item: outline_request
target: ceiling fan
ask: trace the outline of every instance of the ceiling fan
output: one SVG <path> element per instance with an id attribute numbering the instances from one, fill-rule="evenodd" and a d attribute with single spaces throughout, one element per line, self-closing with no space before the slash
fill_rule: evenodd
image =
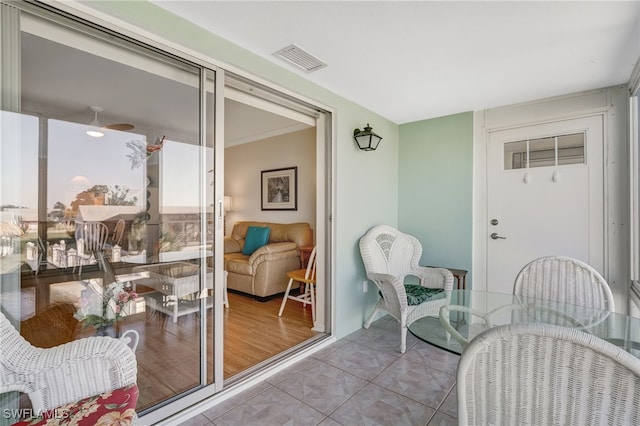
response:
<path id="1" fill-rule="evenodd" d="M 134 125 L 126 123 L 119 123 L 107 125 L 102 125 L 98 120 L 98 113 L 99 113 L 105 110 L 99 106 L 90 106 L 89 109 L 94 112 L 94 119 L 89 125 L 93 127 L 87 131 L 87 134 L 94 137 L 101 137 L 105 134 L 100 130 L 107 129 L 121 131 L 125 131 L 133 129 Z"/>

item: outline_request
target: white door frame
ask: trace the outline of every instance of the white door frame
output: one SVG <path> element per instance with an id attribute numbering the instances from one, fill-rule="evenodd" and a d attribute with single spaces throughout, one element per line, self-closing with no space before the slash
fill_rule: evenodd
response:
<path id="1" fill-rule="evenodd" d="M 625 86 L 616 86 L 503 107 L 474 112 L 473 173 L 473 232 L 472 289 L 487 290 L 487 225 L 488 218 L 487 207 L 487 170 L 488 132 L 570 118 L 601 114 L 604 122 L 604 211 L 605 223 L 604 274 L 613 291 L 617 310 L 626 313 L 629 282 L 629 269 L 628 250 L 629 246 L 628 137 L 627 127 L 628 117 L 628 93 Z"/>

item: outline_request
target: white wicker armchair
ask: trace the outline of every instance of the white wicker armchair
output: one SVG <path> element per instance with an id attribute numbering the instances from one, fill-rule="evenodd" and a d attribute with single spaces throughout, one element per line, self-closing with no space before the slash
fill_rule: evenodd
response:
<path id="1" fill-rule="evenodd" d="M 136 383 L 137 375 L 137 364 L 134 352 L 123 340 L 106 337 L 91 337 L 73 341 L 53 348 L 43 349 L 34 347 L 22 337 L 4 315 L 0 312 L 0 393 L 19 391 L 28 395 L 35 411 L 54 409 L 68 403 Z"/>
<path id="2" fill-rule="evenodd" d="M 569 328 L 554 325 L 529 323 L 499 326 L 485 331 L 472 340 L 461 356 L 457 372 L 458 420 L 460 425 L 512 425 L 519 424 L 542 425 L 640 425 L 640 360 L 622 349 L 592 335 Z"/>
<path id="3" fill-rule="evenodd" d="M 440 307 L 449 304 L 453 285 L 453 275 L 448 269 L 440 268 L 422 267 L 418 265 L 422 254 L 422 246 L 416 238 L 387 225 L 379 225 L 372 228 L 360 239 L 359 246 L 368 279 L 374 282 L 380 291 L 381 295 L 374 309 L 363 326 L 367 329 L 380 311 L 385 311 L 400 322 L 401 334 L 401 341 L 400 352 L 404 353 L 406 349 L 406 339 L 407 327 L 417 320 L 426 316 L 438 317 Z M 416 305 L 412 305 L 408 302 L 404 279 L 410 275 L 419 278 L 419 286 L 444 290 L 444 297 L 425 301 Z"/>

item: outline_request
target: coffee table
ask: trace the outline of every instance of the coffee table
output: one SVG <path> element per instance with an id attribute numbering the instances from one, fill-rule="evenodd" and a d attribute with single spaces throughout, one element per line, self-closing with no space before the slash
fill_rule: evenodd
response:
<path id="1" fill-rule="evenodd" d="M 147 273 L 149 277 L 138 280 L 137 284 L 152 288 L 155 292 L 144 295 L 147 308 L 164 313 L 171 316 L 175 324 L 180 316 L 200 311 L 200 266 L 187 262 L 171 262 L 140 266 L 132 268 L 133 273 Z"/>

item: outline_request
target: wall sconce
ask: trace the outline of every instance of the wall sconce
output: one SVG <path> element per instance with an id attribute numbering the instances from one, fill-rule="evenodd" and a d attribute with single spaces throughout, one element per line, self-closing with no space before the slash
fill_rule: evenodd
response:
<path id="1" fill-rule="evenodd" d="M 383 138 L 373 132 L 371 127 L 367 123 L 367 126 L 362 131 L 356 128 L 354 131 L 354 139 L 358 146 L 360 150 L 370 151 L 375 150 L 382 139 Z"/>

